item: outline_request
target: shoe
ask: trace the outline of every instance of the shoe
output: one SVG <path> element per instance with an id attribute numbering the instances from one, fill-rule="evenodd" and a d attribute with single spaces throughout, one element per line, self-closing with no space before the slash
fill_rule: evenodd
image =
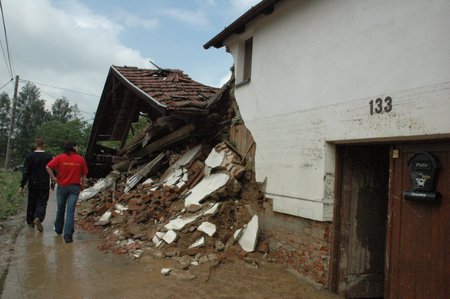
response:
<path id="1" fill-rule="evenodd" d="M 34 226 L 35 226 L 33 222 L 29 223 L 26 224 L 29 226 L 31 227 L 29 228 L 34 228 Z"/>
<path id="2" fill-rule="evenodd" d="M 64 242 L 67 243 L 72 243 L 73 241 L 72 237 L 64 237 Z"/>
<path id="3" fill-rule="evenodd" d="M 57 235 L 61 235 L 62 233 L 63 232 L 58 232 L 55 227 L 55 225 L 53 225 L 53 229 Z"/>
<path id="4" fill-rule="evenodd" d="M 37 229 L 39 232 L 43 232 L 43 227 L 41 222 L 39 218 L 35 218 L 33 223 L 35 224 Z"/>

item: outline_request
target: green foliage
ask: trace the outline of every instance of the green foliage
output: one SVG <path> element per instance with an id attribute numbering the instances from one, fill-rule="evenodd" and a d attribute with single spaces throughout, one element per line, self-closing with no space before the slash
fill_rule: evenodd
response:
<path id="1" fill-rule="evenodd" d="M 4 154 L 6 150 L 7 138 L 8 135 L 10 118 L 9 115 L 11 108 L 11 101 L 7 93 L 3 93 L 1 94 L 0 95 L 0 147 L 2 156 Z"/>
<path id="2" fill-rule="evenodd" d="M 78 109 L 77 105 L 70 105 L 70 102 L 65 97 L 57 99 L 51 108 L 51 112 L 45 109 L 45 101 L 40 98 L 40 91 L 36 86 L 31 83 L 27 83 L 22 88 L 17 98 L 16 106 L 15 129 L 13 133 L 12 144 L 12 158 L 9 165 L 11 166 L 22 163 L 24 158 L 30 151 L 34 150 L 34 142 L 36 138 L 43 138 L 45 143 L 45 149 L 54 155 L 62 153 L 62 146 L 66 140 L 73 140 L 80 144 L 79 151 L 84 156 L 91 128 L 90 124 L 78 117 Z M 1 131 L 2 101 L 7 101 L 0 95 L 0 129 Z M 0 134 L 0 149 L 2 153 L 6 152 L 6 140 L 3 148 Z"/>
<path id="3" fill-rule="evenodd" d="M 27 83 L 18 94 L 16 105 L 15 136 L 13 146 L 14 144 L 14 156 L 18 158 L 21 161 L 26 154 L 32 149 L 34 148 L 34 141 L 37 128 L 42 124 L 50 119 L 50 113 L 45 108 L 45 101 L 40 98 L 40 92 L 38 88 L 31 83 Z"/>
<path id="4" fill-rule="evenodd" d="M 39 137 L 44 139 L 46 145 L 45 147 L 47 151 L 53 155 L 61 154 L 64 142 L 68 140 L 72 140 L 76 141 L 79 145 L 79 150 L 81 155 L 84 155 L 85 152 L 90 130 L 90 125 L 86 122 L 79 119 L 63 122 L 56 120 L 50 121 L 43 124 L 39 127 L 36 133 L 36 137 Z"/>
<path id="5" fill-rule="evenodd" d="M 56 120 L 61 122 L 65 122 L 70 120 L 74 120 L 78 118 L 77 115 L 78 108 L 76 104 L 71 106 L 67 98 L 63 97 L 64 98 L 60 98 L 55 101 L 51 108 L 52 112 L 52 120 Z"/>
<path id="6" fill-rule="evenodd" d="M 129 133 L 127 139 L 127 141 L 131 140 L 134 136 L 138 134 L 148 126 L 150 121 L 148 118 L 141 116 L 140 116 L 138 121 L 134 123 L 132 123 L 132 128 Z"/>
<path id="7" fill-rule="evenodd" d="M 5 171 L 1 171 L 0 174 L 0 220 L 4 220 L 9 216 L 17 214 L 23 202 L 23 196 L 18 193 L 19 186 L 20 182 L 20 172 Z"/>

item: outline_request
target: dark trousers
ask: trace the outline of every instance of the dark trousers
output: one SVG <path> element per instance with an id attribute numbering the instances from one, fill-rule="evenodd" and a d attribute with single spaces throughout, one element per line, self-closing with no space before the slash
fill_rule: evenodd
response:
<path id="1" fill-rule="evenodd" d="M 28 224 L 32 224 L 34 219 L 38 217 L 41 222 L 45 219 L 47 203 L 49 198 L 49 189 L 28 189 L 28 198 L 27 211 L 26 220 Z"/>

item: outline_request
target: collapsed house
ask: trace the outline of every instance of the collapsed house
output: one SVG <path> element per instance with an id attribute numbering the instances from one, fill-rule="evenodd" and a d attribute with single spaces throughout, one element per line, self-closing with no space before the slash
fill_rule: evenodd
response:
<path id="1" fill-rule="evenodd" d="M 225 129 L 233 115 L 229 115 L 225 90 L 229 90 L 229 84 L 225 85 L 223 90 L 204 85 L 195 81 L 179 70 L 155 69 L 139 69 L 135 67 L 126 67 L 111 66 L 99 104 L 93 125 L 86 153 L 86 159 L 90 172 L 90 176 L 97 178 L 103 177 L 110 172 L 115 164 L 122 162 L 119 167 L 123 168 L 134 167 L 127 162 L 142 163 L 160 150 L 181 144 L 188 145 L 200 140 L 213 143 Z M 133 124 L 138 122 L 141 117 L 147 119 L 149 125 L 140 134 L 134 135 L 134 140 L 127 140 L 134 129 Z"/>
<path id="2" fill-rule="evenodd" d="M 104 237 L 102 249 L 120 253 L 128 253 L 137 258 L 148 250 L 159 256 L 174 257 L 187 265 L 216 260 L 225 252 L 253 252 L 268 253 L 268 244 L 258 239 L 258 213 L 262 207 L 263 197 L 255 183 L 251 165 L 255 145 L 239 124 L 239 113 L 233 97 L 233 78 L 220 89 L 207 86 L 194 81 L 179 70 L 147 70 L 130 67 L 111 66 L 97 112 L 87 150 L 86 157 L 93 185 L 81 193 L 78 224 L 87 230 L 101 230 Z M 146 126 L 140 131 L 134 131 L 136 122 L 146 120 Z"/>

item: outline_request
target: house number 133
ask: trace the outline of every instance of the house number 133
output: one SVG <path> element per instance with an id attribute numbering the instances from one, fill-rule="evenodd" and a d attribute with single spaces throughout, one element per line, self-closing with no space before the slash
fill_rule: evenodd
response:
<path id="1" fill-rule="evenodd" d="M 369 103 L 370 110 L 370 114 L 373 115 L 374 113 L 379 114 L 383 112 L 390 112 L 392 109 L 392 98 L 388 96 L 384 100 L 380 98 L 378 98 L 375 100 L 371 100 Z"/>

